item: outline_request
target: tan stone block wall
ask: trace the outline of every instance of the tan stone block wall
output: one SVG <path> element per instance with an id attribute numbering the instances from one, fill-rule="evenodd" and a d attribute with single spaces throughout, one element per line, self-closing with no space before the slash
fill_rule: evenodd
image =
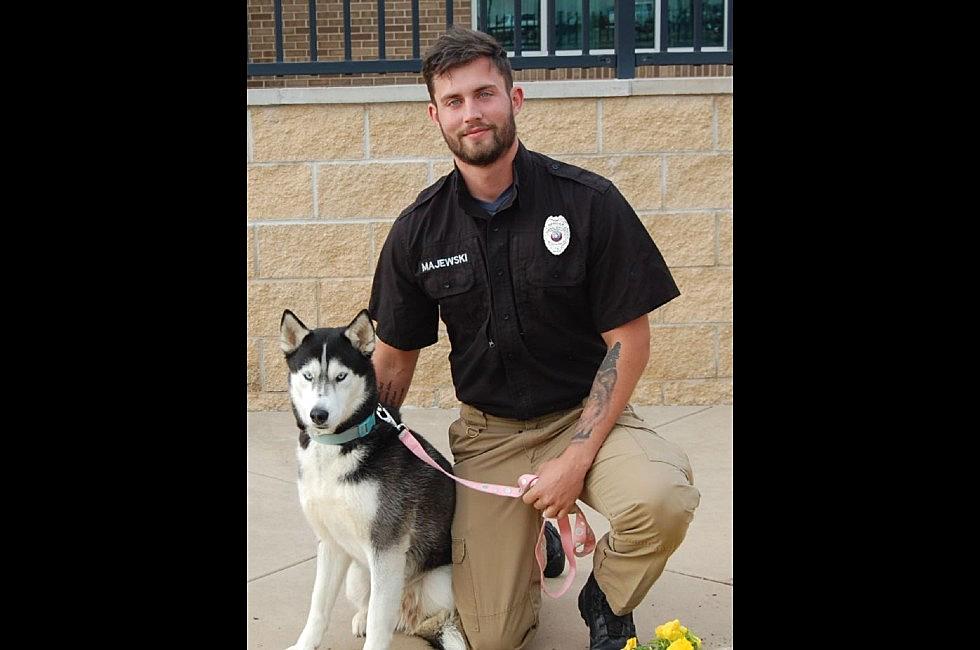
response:
<path id="1" fill-rule="evenodd" d="M 694 213 L 667 213 L 643 216 L 641 220 L 663 255 L 669 267 L 688 266 L 709 266 L 715 264 L 716 254 L 716 218 L 714 213 L 706 212 Z"/>
<path id="2" fill-rule="evenodd" d="M 733 379 L 718 378 L 720 379 L 707 379 L 666 382 L 663 387 L 665 403 L 675 405 L 700 405 L 733 404 Z"/>
<path id="3" fill-rule="evenodd" d="M 364 279 L 334 279 L 321 281 L 319 291 L 320 301 L 319 322 L 328 327 L 340 327 L 348 324 L 364 309 L 368 309 L 372 279 Z"/>
<path id="4" fill-rule="evenodd" d="M 715 98 L 718 115 L 717 125 L 718 139 L 718 149 L 725 150 L 733 150 L 733 99 L 731 96 L 723 97 L 719 96 Z"/>
<path id="5" fill-rule="evenodd" d="M 719 327 L 719 357 L 718 376 L 723 377 L 732 377 L 733 373 L 733 326 L 731 324 Z"/>
<path id="6" fill-rule="evenodd" d="M 261 379 L 259 355 L 259 345 L 263 339 L 251 338 L 247 342 L 247 352 L 246 356 L 247 362 L 247 373 L 246 378 L 247 390 L 250 392 L 256 392 L 261 391 Z"/>
<path id="7" fill-rule="evenodd" d="M 255 277 L 255 263 L 256 259 L 255 252 L 255 244 L 254 227 L 247 227 L 246 246 L 246 277 L 249 279 Z"/>
<path id="8" fill-rule="evenodd" d="M 341 278 L 366 276 L 370 274 L 372 244 L 372 224 L 368 223 L 353 224 L 267 225 L 258 226 L 259 278 L 315 278 L 326 277 Z"/>
<path id="9" fill-rule="evenodd" d="M 674 327 L 656 326 L 651 329 L 650 357 L 643 376 L 656 380 L 711 377 L 715 375 L 715 342 L 716 328 L 712 326 L 690 326 Z"/>
<path id="10" fill-rule="evenodd" d="M 732 292 L 732 267 L 688 267 L 670 269 L 681 295 L 654 312 L 659 317 L 658 322 L 675 324 L 680 323 L 731 322 L 733 309 Z"/>
<path id="11" fill-rule="evenodd" d="M 298 314 L 316 313 L 317 298 L 316 293 L 316 283 L 311 281 L 269 282 L 251 281 L 247 289 L 247 332 L 249 336 L 278 337 L 281 318 L 284 310 L 289 309 Z M 309 327 L 315 326 L 308 321 L 303 321 Z"/>
<path id="12" fill-rule="evenodd" d="M 313 214 L 313 196 L 312 171 L 310 165 L 300 164 L 288 164 L 290 165 L 250 166 L 247 175 L 247 216 L 249 220 L 310 218 Z"/>
<path id="13" fill-rule="evenodd" d="M 545 152 L 549 155 L 564 153 L 597 153 L 597 102 L 593 99 L 577 99 L 547 99 L 527 100 L 520 113 L 516 116 L 517 132 L 527 147 L 535 151 Z"/>
<path id="14" fill-rule="evenodd" d="M 733 161 L 731 155 L 675 155 L 666 157 L 667 173 L 667 187 L 664 204 L 664 208 L 730 208 L 732 204 Z"/>
<path id="15" fill-rule="evenodd" d="M 384 217 L 395 217 L 416 198 L 419 192 L 427 186 L 428 166 L 423 162 L 413 163 L 374 163 L 351 165 L 320 165 L 318 171 L 319 213 L 321 218 Z"/>
<path id="16" fill-rule="evenodd" d="M 254 161 L 247 164 L 248 187 L 246 247 L 247 317 L 247 403 L 250 410 L 289 410 L 284 357 L 278 347 L 278 328 L 283 309 L 292 309 L 308 327 L 345 325 L 367 304 L 377 258 L 395 218 L 429 184 L 454 169 L 437 127 L 427 119 L 424 102 L 361 105 L 251 106 L 248 122 Z M 637 405 L 733 403 L 732 96 L 708 95 L 528 100 L 518 121 L 518 133 L 529 148 L 599 173 L 613 181 L 631 203 L 664 255 L 683 295 L 651 314 L 651 358 L 631 399 Z M 458 407 L 448 365 L 449 342 L 441 322 L 438 343 L 422 351 L 406 407 Z"/>
<path id="17" fill-rule="evenodd" d="M 288 391 L 288 366 L 283 353 L 279 345 L 279 338 L 275 337 L 263 339 L 262 354 L 262 367 L 263 371 L 262 388 L 264 392 L 273 392 Z M 313 327 L 308 320 L 297 314 L 307 327 Z"/>
<path id="18" fill-rule="evenodd" d="M 602 99 L 603 122 L 602 129 L 603 141 L 601 151 L 606 152 L 636 152 L 690 150 L 711 150 L 713 142 L 712 129 L 713 101 L 711 96 L 634 96 Z"/>
<path id="19" fill-rule="evenodd" d="M 733 265 L 733 213 L 728 213 L 723 213 L 719 215 L 719 264 Z"/>
<path id="20" fill-rule="evenodd" d="M 430 121 L 427 116 L 427 102 L 412 103 L 373 104 L 368 107 L 368 114 L 370 137 L 370 158 L 407 157 L 443 157 L 446 153 L 446 146 L 438 126 Z"/>
<path id="21" fill-rule="evenodd" d="M 253 161 L 308 161 L 328 159 L 360 159 L 364 157 L 363 135 L 364 131 L 363 108 L 357 105 L 341 105 L 322 104 L 310 105 L 255 106 L 251 108 Z"/>

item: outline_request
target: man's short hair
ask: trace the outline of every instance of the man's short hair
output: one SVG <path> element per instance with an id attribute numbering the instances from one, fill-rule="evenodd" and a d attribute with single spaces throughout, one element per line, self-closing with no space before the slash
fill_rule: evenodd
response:
<path id="1" fill-rule="evenodd" d="M 454 25 L 445 33 L 438 38 L 424 56 L 422 70 L 431 100 L 435 102 L 433 78 L 442 75 L 451 69 L 467 64 L 480 57 L 486 56 L 491 60 L 504 79 L 506 89 L 509 93 L 513 86 L 512 70 L 505 50 L 496 39 L 485 33 L 460 27 Z"/>

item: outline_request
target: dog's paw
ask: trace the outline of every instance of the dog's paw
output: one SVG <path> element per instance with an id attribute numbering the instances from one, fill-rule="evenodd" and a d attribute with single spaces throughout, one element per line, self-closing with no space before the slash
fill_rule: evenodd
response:
<path id="1" fill-rule="evenodd" d="M 352 635 L 357 638 L 366 636 L 367 613 L 367 609 L 361 609 L 355 613 L 352 619 Z"/>

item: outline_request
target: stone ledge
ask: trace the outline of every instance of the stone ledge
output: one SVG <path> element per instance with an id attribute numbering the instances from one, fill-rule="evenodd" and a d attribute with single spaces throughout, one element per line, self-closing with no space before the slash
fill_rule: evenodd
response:
<path id="1" fill-rule="evenodd" d="M 697 77 L 693 78 L 658 78 L 623 80 L 572 80 L 529 82 L 516 82 L 524 90 L 526 99 L 573 98 L 590 97 L 594 98 L 648 95 L 708 95 L 733 93 L 733 77 Z M 247 89 L 247 106 L 259 106 L 299 104 L 354 104 L 408 102 L 426 102 L 429 98 L 424 84 L 346 87 L 296 88 Z"/>

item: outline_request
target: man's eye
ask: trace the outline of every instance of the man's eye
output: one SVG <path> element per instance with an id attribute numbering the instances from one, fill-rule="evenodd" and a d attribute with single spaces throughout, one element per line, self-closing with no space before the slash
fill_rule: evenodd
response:
<path id="1" fill-rule="evenodd" d="M 303 376 L 306 380 L 311 381 L 313 380 L 313 374 L 310 372 L 305 372 L 304 371 Z"/>
<path id="2" fill-rule="evenodd" d="M 449 101 L 447 105 L 453 107 L 454 107 L 461 103 L 461 100 L 457 99 L 454 99 Z"/>
<path id="3" fill-rule="evenodd" d="M 338 375 L 337 374 L 336 381 L 338 382 L 342 381 L 347 377 L 347 373 L 345 372 Z"/>

